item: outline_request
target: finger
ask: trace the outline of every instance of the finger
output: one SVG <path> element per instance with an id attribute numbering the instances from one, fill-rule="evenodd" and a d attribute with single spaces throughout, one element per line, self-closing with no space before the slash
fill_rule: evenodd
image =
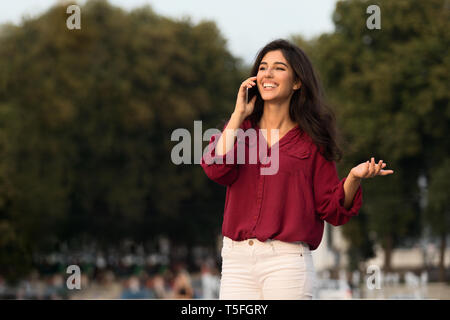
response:
<path id="1" fill-rule="evenodd" d="M 392 170 L 381 170 L 379 174 L 380 175 L 384 176 L 387 175 L 392 174 L 395 172 Z"/>
<path id="2" fill-rule="evenodd" d="M 244 80 L 246 81 L 242 82 L 241 87 L 245 87 L 244 88 L 252 84 L 256 84 L 252 81 L 250 80 Z"/>
<path id="3" fill-rule="evenodd" d="M 376 167 L 375 175 L 379 175 L 378 174 L 382 168 L 383 164 L 383 160 L 380 160 L 376 166 Z"/>
<path id="4" fill-rule="evenodd" d="M 369 177 L 370 167 L 370 162 L 368 161 L 366 161 L 366 168 L 364 176 L 364 178 L 368 178 Z"/>
<path id="5" fill-rule="evenodd" d="M 370 168 L 369 173 L 372 178 L 375 172 L 375 164 L 374 157 L 372 157 L 371 160 L 370 164 Z"/>
<path id="6" fill-rule="evenodd" d="M 376 158 L 372 157 L 373 173 L 372 172 L 373 176 L 376 176 L 378 171 L 378 165 L 375 161 L 375 159 Z"/>
<path id="7" fill-rule="evenodd" d="M 242 83 L 246 85 L 251 84 L 256 85 L 255 81 L 250 78 L 250 79 L 245 80 L 245 81 Z"/>

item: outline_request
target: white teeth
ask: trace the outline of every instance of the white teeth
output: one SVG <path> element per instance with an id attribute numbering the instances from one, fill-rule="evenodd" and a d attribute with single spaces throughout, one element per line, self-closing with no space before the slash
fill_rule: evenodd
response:
<path id="1" fill-rule="evenodd" d="M 265 87 L 271 87 L 275 88 L 276 86 L 276 85 L 269 83 L 265 83 L 264 82 L 263 87 L 267 88 Z"/>

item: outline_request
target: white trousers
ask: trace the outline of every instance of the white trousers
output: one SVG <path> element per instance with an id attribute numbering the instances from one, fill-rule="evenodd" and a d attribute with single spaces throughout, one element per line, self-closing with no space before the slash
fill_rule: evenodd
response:
<path id="1" fill-rule="evenodd" d="M 240 300 L 250 299 L 254 300 L 261 299 L 277 300 L 306 299 L 312 299 L 315 288 L 315 273 L 312 256 L 308 245 L 302 242 L 290 243 L 277 240 L 269 240 L 262 242 L 255 238 L 242 241 L 236 241 L 224 236 L 222 252 L 222 268 L 219 299 Z"/>

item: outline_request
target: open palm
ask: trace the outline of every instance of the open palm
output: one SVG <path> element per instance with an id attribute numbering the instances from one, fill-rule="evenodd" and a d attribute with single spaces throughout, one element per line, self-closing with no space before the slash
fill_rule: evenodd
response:
<path id="1" fill-rule="evenodd" d="M 379 175 L 383 176 L 392 174 L 395 172 L 392 170 L 383 170 L 383 169 L 386 165 L 386 163 L 383 163 L 383 160 L 381 160 L 376 164 L 374 159 L 372 156 L 371 161 L 367 161 L 358 165 L 351 170 L 352 175 L 356 178 L 362 179 L 363 178 L 370 178 Z"/>

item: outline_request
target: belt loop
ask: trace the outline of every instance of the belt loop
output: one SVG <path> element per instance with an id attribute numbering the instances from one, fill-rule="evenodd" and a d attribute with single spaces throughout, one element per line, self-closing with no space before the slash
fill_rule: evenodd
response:
<path id="1" fill-rule="evenodd" d="M 304 253 L 305 253 L 309 254 L 310 252 L 309 244 L 305 242 L 303 242 L 303 249 L 302 249 Z"/>
<path id="2" fill-rule="evenodd" d="M 233 241 L 232 239 L 225 236 L 224 238 L 224 242 L 223 240 L 224 244 L 226 242 L 230 243 L 230 247 L 233 248 L 234 243 L 234 239 Z"/>
<path id="3" fill-rule="evenodd" d="M 275 254 L 276 252 L 274 244 L 274 240 L 273 239 L 269 239 L 269 242 L 271 246 L 272 253 Z"/>

